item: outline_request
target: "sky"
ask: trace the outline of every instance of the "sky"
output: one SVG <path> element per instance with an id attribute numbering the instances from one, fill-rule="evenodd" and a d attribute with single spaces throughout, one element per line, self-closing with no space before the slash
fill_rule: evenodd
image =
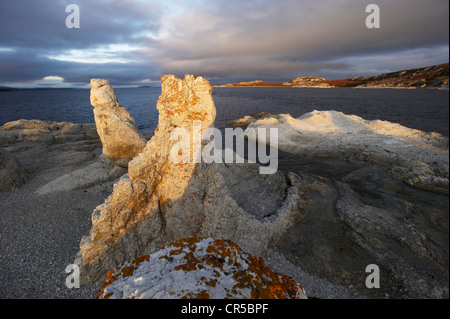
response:
<path id="1" fill-rule="evenodd" d="M 163 74 L 181 75 L 190 74 L 202 75 L 213 84 L 250 80 L 287 81 L 299 76 L 319 76 L 331 79 L 341 79 L 445 63 L 449 62 L 449 0 L 443 0 L 239 0 L 175 0 L 167 1 L 121 0 L 38 0 L 1 0 L 0 5 L 0 86 L 23 87 L 89 87 L 89 78 L 105 78 L 114 86 L 158 85 Z M 366 28 L 367 15 L 366 6 L 372 3 L 378 5 L 380 14 L 380 28 Z M 66 7 L 71 4 L 79 5 L 80 28 L 67 28 L 66 19 L 72 12 L 66 12 Z"/>

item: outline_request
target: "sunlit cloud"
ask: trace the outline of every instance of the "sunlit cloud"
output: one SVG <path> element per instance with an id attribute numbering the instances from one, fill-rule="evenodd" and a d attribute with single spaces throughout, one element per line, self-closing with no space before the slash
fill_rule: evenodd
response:
<path id="1" fill-rule="evenodd" d="M 139 47 L 134 46 L 126 44 L 112 44 L 107 46 L 99 48 L 89 49 L 72 49 L 64 51 L 54 55 L 47 55 L 48 58 L 60 61 L 64 61 L 82 63 L 93 63 L 97 64 L 108 63 L 125 63 L 136 62 L 131 56 L 134 51 L 139 50 Z"/>
<path id="2" fill-rule="evenodd" d="M 64 78 L 59 76 L 47 76 L 42 79 L 45 81 L 56 82 L 60 82 L 64 81 Z"/>
<path id="3" fill-rule="evenodd" d="M 14 49 L 12 48 L 4 47 L 0 47 L 0 52 L 14 52 Z"/>

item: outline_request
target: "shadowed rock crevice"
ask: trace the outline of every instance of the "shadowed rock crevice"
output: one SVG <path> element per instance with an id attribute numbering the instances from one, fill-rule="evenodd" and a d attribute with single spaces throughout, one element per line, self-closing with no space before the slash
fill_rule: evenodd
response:
<path id="1" fill-rule="evenodd" d="M 220 166 L 220 171 L 224 178 L 225 183 L 230 191 L 233 198 L 240 207 L 247 213 L 252 215 L 257 219 L 262 221 L 271 217 L 276 218 L 277 213 L 283 202 L 287 198 L 288 181 L 285 175 L 278 171 L 274 174 L 266 175 L 260 175 L 258 165 L 244 163 L 242 164 L 225 164 Z"/>

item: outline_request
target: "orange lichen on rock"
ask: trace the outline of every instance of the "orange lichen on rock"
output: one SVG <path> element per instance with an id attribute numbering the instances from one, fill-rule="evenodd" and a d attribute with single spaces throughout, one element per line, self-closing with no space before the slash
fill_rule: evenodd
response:
<path id="1" fill-rule="evenodd" d="M 107 281 L 98 295 L 99 298 L 181 298 L 185 299 L 218 298 L 247 298 L 270 299 L 306 298 L 305 292 L 293 279 L 288 276 L 271 271 L 269 267 L 265 266 L 263 258 L 250 255 L 246 253 L 232 241 L 224 239 L 200 238 L 193 238 L 181 239 L 160 250 L 149 256 L 140 257 L 131 262 L 127 263 L 108 274 Z"/>
<path id="2" fill-rule="evenodd" d="M 97 296 L 99 298 L 103 293 L 106 288 L 112 283 L 118 279 L 118 278 L 123 277 L 123 278 L 133 276 L 134 272 L 138 267 L 140 263 L 151 260 L 149 255 L 145 255 L 137 258 L 131 262 L 131 264 L 125 267 L 123 267 L 124 264 L 122 263 L 120 271 L 116 272 L 117 271 L 111 270 L 109 271 L 107 276 L 106 277 L 106 282 L 102 287 L 100 291 Z M 109 293 L 104 296 L 104 299 L 108 299 L 111 295 L 111 293 Z"/>

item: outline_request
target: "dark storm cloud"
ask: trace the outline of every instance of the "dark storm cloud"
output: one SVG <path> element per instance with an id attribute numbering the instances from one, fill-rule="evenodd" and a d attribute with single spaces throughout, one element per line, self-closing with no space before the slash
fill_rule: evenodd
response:
<path id="1" fill-rule="evenodd" d="M 145 71 L 142 66 L 135 63 L 95 63 L 95 55 L 90 63 L 79 63 L 51 58 L 56 55 L 62 56 L 67 55 L 68 50 L 83 50 L 100 48 L 108 45 L 125 43 L 130 44 L 141 39 L 148 32 L 153 32 L 157 30 L 157 22 L 158 4 L 130 0 L 122 1 L 52 1 L 48 0 L 32 1 L 18 0 L 20 1 L 0 1 L 0 72 L 0 82 L 15 83 L 22 81 L 27 82 L 39 80 L 46 76 L 55 75 L 63 77 L 66 82 L 88 82 L 90 77 L 96 76 L 108 78 L 119 84 L 142 80 L 153 67 L 147 66 Z M 78 4 L 80 9 L 80 29 L 66 29 L 65 21 L 69 13 L 65 12 L 66 6 L 71 3 Z"/>
<path id="2" fill-rule="evenodd" d="M 226 75 L 229 71 L 234 72 L 258 69 L 270 71 L 278 69 L 282 73 L 293 73 L 338 67 L 335 61 L 349 56 L 380 55 L 397 51 L 400 57 L 403 51 L 426 47 L 448 45 L 448 2 L 440 0 L 428 1 L 417 0 L 405 1 L 375 1 L 380 5 L 381 17 L 381 29 L 366 29 L 365 24 L 365 6 L 371 2 L 349 0 L 345 1 L 325 0 L 320 2 L 304 1 L 248 1 L 244 2 L 216 1 L 213 5 L 195 10 L 188 11 L 172 20 L 169 36 L 161 39 L 155 50 L 149 49 L 170 71 L 176 72 L 186 68 L 194 70 L 201 67 L 217 75 Z M 347 65 L 340 63 L 343 69 L 351 66 L 347 60 Z"/>
<path id="3" fill-rule="evenodd" d="M 103 0 L 85 1 L 16 0 L 0 2 L 0 84 L 38 81 L 48 76 L 62 77 L 68 83 L 87 83 L 90 77 L 105 77 L 115 84 L 148 83 L 167 73 L 183 74 L 192 73 L 220 79 L 269 79 L 285 80 L 301 75 L 317 75 L 338 78 L 448 62 L 449 17 L 447 0 L 381 0 L 375 1 L 347 0 L 335 1 L 286 0 L 206 1 L 202 0 L 184 1 Z M 72 2 L 80 6 L 81 29 L 69 29 L 65 28 L 66 6 Z M 367 29 L 365 7 L 370 3 L 378 3 L 381 13 L 381 29 Z"/>
<path id="4" fill-rule="evenodd" d="M 157 21 L 158 5 L 153 3 L 143 3 L 139 1 L 129 0 L 111 1 L 107 0 L 89 1 L 65 1 L 43 0 L 36 1 L 26 0 L 0 1 L 0 27 L 2 31 L 0 35 L 0 45 L 8 47 L 26 47 L 38 49 L 55 50 L 70 48 L 77 48 L 81 49 L 104 44 L 119 43 L 136 40 L 141 30 L 155 31 L 158 26 Z M 70 13 L 65 12 L 66 6 L 72 3 L 77 4 L 80 9 L 81 28 L 75 30 L 66 28 L 65 23 L 66 18 Z"/>

